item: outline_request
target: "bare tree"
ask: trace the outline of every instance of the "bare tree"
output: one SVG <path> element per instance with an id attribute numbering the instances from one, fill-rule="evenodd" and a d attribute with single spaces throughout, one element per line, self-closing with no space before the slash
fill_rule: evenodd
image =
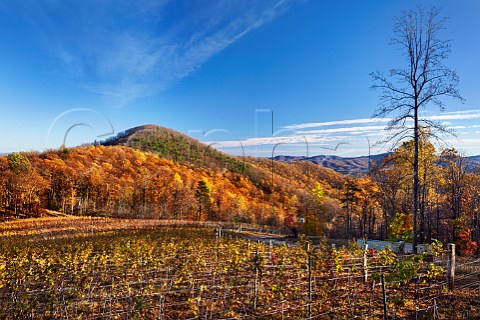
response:
<path id="1" fill-rule="evenodd" d="M 422 110 L 431 105 L 437 106 L 442 112 L 445 107 L 442 98 L 449 97 L 463 101 L 457 87 L 459 80 L 457 73 L 443 64 L 448 57 L 450 50 L 450 40 L 442 40 L 438 35 L 445 29 L 444 24 L 447 18 L 439 16 L 440 10 L 432 6 L 427 12 L 422 6 L 416 9 L 405 11 L 395 19 L 394 30 L 394 37 L 391 44 L 398 47 L 405 59 L 405 68 L 391 69 L 388 76 L 378 71 L 371 74 L 374 83 L 371 88 L 381 91 L 379 106 L 373 117 L 385 117 L 393 115 L 386 128 L 390 133 L 384 142 L 394 142 L 395 147 L 399 142 L 408 138 L 414 140 L 413 183 L 413 230 L 412 235 L 414 251 L 418 242 L 419 178 L 418 168 L 419 136 L 422 127 L 431 127 L 434 137 L 438 138 L 438 133 L 454 133 L 442 123 L 421 114 Z"/>

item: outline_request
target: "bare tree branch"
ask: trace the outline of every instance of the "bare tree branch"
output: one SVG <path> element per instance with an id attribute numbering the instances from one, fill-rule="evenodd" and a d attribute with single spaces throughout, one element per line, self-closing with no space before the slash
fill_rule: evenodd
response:
<path id="1" fill-rule="evenodd" d="M 432 7 L 427 11 L 421 6 L 414 10 L 404 11 L 395 21 L 393 30 L 394 34 L 391 44 L 397 46 L 405 58 L 406 68 L 391 69 L 388 77 L 379 71 L 371 73 L 373 82 L 372 89 L 380 91 L 379 100 L 380 104 L 374 113 L 374 117 L 385 117 L 395 115 L 385 128 L 391 133 L 383 142 L 396 146 L 406 139 L 414 139 L 413 174 L 413 242 L 415 251 L 417 242 L 422 239 L 422 230 L 420 230 L 420 239 L 418 239 L 417 226 L 419 191 L 418 160 L 419 154 L 419 142 L 427 131 L 429 137 L 443 141 L 440 134 L 454 134 L 453 130 L 442 123 L 425 118 L 420 117 L 419 112 L 431 105 L 437 106 L 442 112 L 445 107 L 443 98 L 448 97 L 463 101 L 458 89 L 459 78 L 455 70 L 446 67 L 444 63 L 450 52 L 450 40 L 443 40 L 438 36 L 445 28 L 446 17 L 441 18 L 439 8 Z"/>

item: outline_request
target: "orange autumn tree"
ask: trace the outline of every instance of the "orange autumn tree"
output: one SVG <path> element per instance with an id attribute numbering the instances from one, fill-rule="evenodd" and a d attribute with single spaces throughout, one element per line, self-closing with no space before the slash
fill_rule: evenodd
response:
<path id="1" fill-rule="evenodd" d="M 456 243 L 459 247 L 460 252 L 463 254 L 472 254 L 476 252 L 478 248 L 478 246 L 476 242 L 472 239 L 472 229 L 465 227 L 458 231 L 458 239 Z"/>
<path id="2" fill-rule="evenodd" d="M 380 191 L 376 183 L 370 178 L 369 176 L 357 179 L 357 194 L 356 194 L 359 211 L 358 231 L 359 230 L 358 236 L 365 237 L 370 239 L 374 237 L 375 231 L 378 227 L 378 222 L 380 219 L 380 205 L 379 201 L 380 197 Z"/>

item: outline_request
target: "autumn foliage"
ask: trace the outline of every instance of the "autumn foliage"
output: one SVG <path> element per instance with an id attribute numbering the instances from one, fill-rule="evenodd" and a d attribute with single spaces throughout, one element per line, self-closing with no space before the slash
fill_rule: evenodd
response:
<path id="1" fill-rule="evenodd" d="M 122 146 L 104 146 L 98 145 L 68 149 L 50 150 L 43 153 L 16 153 L 0 158 L 0 201 L 4 215 L 17 217 L 38 216 L 46 209 L 73 215 L 96 215 L 120 217 L 233 221 L 278 225 L 284 225 L 286 217 L 290 225 L 295 225 L 305 206 L 310 206 L 312 220 L 320 220 L 321 213 L 311 191 L 321 176 L 331 181 L 320 180 L 331 197 L 335 197 L 335 190 L 330 184 L 342 178 L 338 174 L 308 163 L 293 165 L 278 163 L 272 182 L 269 160 L 245 159 L 245 174 L 189 164 L 182 164 L 150 152 L 145 152 Z"/>

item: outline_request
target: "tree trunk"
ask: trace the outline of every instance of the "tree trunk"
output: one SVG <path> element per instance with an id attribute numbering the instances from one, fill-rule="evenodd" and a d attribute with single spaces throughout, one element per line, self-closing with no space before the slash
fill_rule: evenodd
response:
<path id="1" fill-rule="evenodd" d="M 415 100 L 414 123 L 414 156 L 413 173 L 414 177 L 413 188 L 413 210 L 412 217 L 413 221 L 412 236 L 412 241 L 413 251 L 416 255 L 417 251 L 417 247 L 418 241 L 417 236 L 418 214 L 418 187 L 419 183 L 418 170 L 418 162 L 419 140 L 419 135 L 418 112 L 418 103 L 416 98 Z"/>

